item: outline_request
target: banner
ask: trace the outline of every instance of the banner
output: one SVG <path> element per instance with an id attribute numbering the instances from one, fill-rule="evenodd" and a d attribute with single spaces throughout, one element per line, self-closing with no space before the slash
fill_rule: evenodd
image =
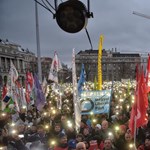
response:
<path id="1" fill-rule="evenodd" d="M 82 91 L 81 96 L 80 105 L 81 103 L 81 114 L 90 114 L 92 112 L 94 114 L 100 114 L 109 113 L 110 106 L 111 94 L 111 90 L 104 90 L 100 91 Z"/>

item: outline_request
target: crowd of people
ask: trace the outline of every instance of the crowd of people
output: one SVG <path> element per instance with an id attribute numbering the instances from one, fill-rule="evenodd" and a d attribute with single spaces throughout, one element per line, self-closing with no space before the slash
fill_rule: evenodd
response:
<path id="1" fill-rule="evenodd" d="M 143 150 L 150 150 L 150 116 L 148 123 L 144 126 L 137 129 L 136 140 L 134 140 L 135 137 L 131 133 L 129 127 L 130 111 L 117 114 L 114 114 L 111 110 L 109 115 L 104 114 L 90 115 L 82 115 L 81 118 L 80 127 L 77 132 L 75 126 L 74 115 L 70 113 L 63 113 L 59 110 L 55 108 L 55 113 L 50 113 L 50 108 L 47 104 L 43 109 L 43 111 L 38 112 L 34 105 L 32 105 L 26 110 L 22 109 L 20 113 L 16 112 L 11 113 L 7 113 L 1 112 L 0 121 L 0 149 L 5 150 L 128 150 L 132 149 Z M 110 110 L 114 107 L 112 102 L 111 108 Z M 148 112 L 149 115 L 149 109 Z M 95 120 L 92 119 L 95 118 Z"/>

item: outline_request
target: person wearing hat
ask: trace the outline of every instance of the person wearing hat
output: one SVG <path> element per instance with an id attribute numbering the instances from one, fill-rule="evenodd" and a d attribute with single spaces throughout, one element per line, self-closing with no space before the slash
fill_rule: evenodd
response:
<path id="1" fill-rule="evenodd" d="M 54 147 L 54 150 L 68 150 L 67 136 L 65 133 L 60 133 L 58 136 L 58 145 Z"/>

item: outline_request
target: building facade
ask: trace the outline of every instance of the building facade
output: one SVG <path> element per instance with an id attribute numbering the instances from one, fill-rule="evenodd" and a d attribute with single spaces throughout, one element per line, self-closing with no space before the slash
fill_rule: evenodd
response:
<path id="1" fill-rule="evenodd" d="M 35 54 L 31 52 L 27 49 L 26 50 L 22 48 L 21 47 L 20 45 L 13 43 L 9 42 L 8 40 L 4 41 L 5 40 L 0 40 L 0 86 L 3 86 L 7 81 L 8 74 L 10 69 L 10 62 L 12 61 L 16 68 L 18 72 L 19 76 L 18 80 L 20 80 L 20 83 L 24 84 L 26 73 L 27 70 L 34 72 L 36 71 L 36 58 Z"/>
<path id="2" fill-rule="evenodd" d="M 136 65 L 141 63 L 141 58 L 139 54 L 135 53 L 123 53 L 117 52 L 116 48 L 115 51 L 111 50 L 103 50 L 102 53 L 102 75 L 103 81 L 110 81 L 114 80 L 115 81 L 119 81 L 122 79 L 135 79 L 135 67 Z M 79 78 L 81 70 L 81 67 L 82 63 L 83 63 L 85 67 L 86 77 L 86 81 L 94 81 L 95 77 L 97 77 L 98 71 L 97 65 L 98 63 L 98 50 L 84 50 L 86 51 L 81 51 L 77 54 L 76 55 L 76 65 L 77 77 Z"/>
<path id="3" fill-rule="evenodd" d="M 26 72 L 29 71 L 33 73 L 38 73 L 38 67 L 37 58 L 33 52 L 31 52 L 27 49 L 23 49 L 20 45 L 10 42 L 7 40 L 1 40 L 0 38 L 0 87 L 2 87 L 7 81 L 8 75 L 10 68 L 10 62 L 12 61 L 18 72 L 19 76 L 18 80 L 19 80 L 22 85 L 24 85 L 25 84 Z M 42 79 L 44 79 L 44 76 L 48 81 L 48 77 L 52 61 L 52 58 L 48 57 L 41 57 L 41 63 L 42 75 Z M 70 69 L 68 69 L 67 65 L 62 64 L 62 68 L 58 74 L 59 80 L 60 81 L 64 82 L 72 80 L 71 79 L 71 73 Z"/>

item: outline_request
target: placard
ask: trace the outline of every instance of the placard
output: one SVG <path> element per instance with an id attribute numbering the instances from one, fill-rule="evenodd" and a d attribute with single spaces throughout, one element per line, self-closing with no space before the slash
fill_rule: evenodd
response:
<path id="1" fill-rule="evenodd" d="M 103 90 L 99 91 L 82 91 L 81 96 L 80 102 L 81 108 L 81 114 L 92 114 L 90 113 L 96 114 L 100 114 L 109 113 L 110 106 L 111 94 L 111 90 Z"/>

